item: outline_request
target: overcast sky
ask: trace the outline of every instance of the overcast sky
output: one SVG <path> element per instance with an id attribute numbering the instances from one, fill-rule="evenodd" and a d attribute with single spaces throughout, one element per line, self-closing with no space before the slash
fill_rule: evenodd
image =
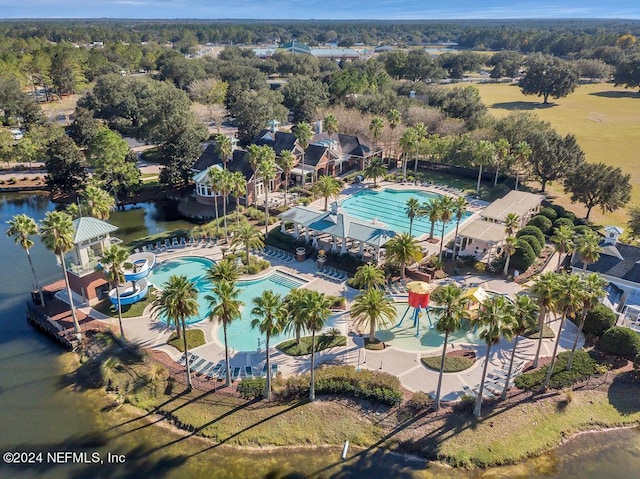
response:
<path id="1" fill-rule="evenodd" d="M 427 0 L 222 0 L 0 0 L 0 18 L 196 18 L 217 19 L 221 18 L 252 19 L 428 19 L 468 18 L 489 19 L 514 18 L 640 18 L 640 0 L 585 0 L 581 1 L 515 0 L 489 0 L 483 2 L 476 0 L 439 1 Z"/>

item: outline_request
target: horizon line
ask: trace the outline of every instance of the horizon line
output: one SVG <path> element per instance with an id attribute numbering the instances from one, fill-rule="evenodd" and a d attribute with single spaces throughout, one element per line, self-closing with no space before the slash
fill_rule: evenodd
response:
<path id="1" fill-rule="evenodd" d="M 94 20 L 102 20 L 125 21 L 129 20 L 160 21 L 213 21 L 256 22 L 289 22 L 293 21 L 300 22 L 364 22 L 368 21 L 391 22 L 425 22 L 448 21 L 470 21 L 474 22 L 493 21 L 571 21 L 575 20 L 584 21 L 613 20 L 635 21 L 640 22 L 640 15 L 636 17 L 517 17 L 473 18 L 457 17 L 435 18 L 397 18 L 393 19 L 373 18 L 354 18 L 350 19 L 328 18 L 238 18 L 180 17 L 98 17 L 30 17 L 0 18 L 0 22 L 25 21 Z"/>

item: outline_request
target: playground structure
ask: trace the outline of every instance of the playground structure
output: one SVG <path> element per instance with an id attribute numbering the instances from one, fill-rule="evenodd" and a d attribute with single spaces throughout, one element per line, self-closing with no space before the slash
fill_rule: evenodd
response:
<path id="1" fill-rule="evenodd" d="M 131 267 L 124 269 L 125 284 L 116 288 L 111 289 L 109 293 L 109 297 L 112 304 L 118 306 L 118 294 L 119 300 L 121 306 L 126 305 L 130 305 L 145 299 L 148 293 L 149 284 L 147 277 L 154 266 L 156 258 L 154 253 L 146 252 L 132 254 L 127 260 L 126 264 Z"/>
<path id="2" fill-rule="evenodd" d="M 441 309 L 441 308 L 429 305 L 430 295 L 436 287 L 436 285 L 420 281 L 412 281 L 406 284 L 408 295 L 408 305 L 407 309 L 396 326 L 396 328 L 400 328 L 407 314 L 411 308 L 414 308 L 413 315 L 413 325 L 416 329 L 415 337 L 420 337 L 420 316 L 423 309 L 429 322 L 429 328 L 433 327 L 433 323 L 430 316 L 429 311 L 432 310 Z"/>

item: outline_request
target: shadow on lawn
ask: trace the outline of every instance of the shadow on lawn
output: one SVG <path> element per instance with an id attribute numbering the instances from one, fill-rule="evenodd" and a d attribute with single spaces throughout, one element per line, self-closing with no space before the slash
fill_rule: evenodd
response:
<path id="1" fill-rule="evenodd" d="M 609 98 L 633 98 L 640 99 L 640 92 L 630 90 L 628 91 L 606 91 L 589 93 L 589 95 L 600 97 Z"/>
<path id="2" fill-rule="evenodd" d="M 548 103 L 546 104 L 538 102 L 520 101 L 513 101 L 511 102 L 501 102 L 492 104 L 490 108 L 509 110 L 521 110 L 528 111 L 544 109 L 551 108 L 557 106 L 555 103 Z"/>

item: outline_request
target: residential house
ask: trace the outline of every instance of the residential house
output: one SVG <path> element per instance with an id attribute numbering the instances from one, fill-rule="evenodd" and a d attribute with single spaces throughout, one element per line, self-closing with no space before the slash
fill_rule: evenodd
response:
<path id="1" fill-rule="evenodd" d="M 351 135 L 336 133 L 330 135 L 325 132 L 320 132 L 313 137 L 312 144 L 328 146 L 334 163 L 334 174 L 340 174 L 353 168 L 363 169 L 367 161 L 375 156 L 383 156 L 384 152 L 384 147 L 380 145 L 373 145 L 368 141 L 356 135 Z"/>
<path id="2" fill-rule="evenodd" d="M 572 272 L 577 273 L 584 271 L 597 273 L 604 280 L 608 282 L 607 291 L 607 296 L 603 299 L 603 303 L 619 314 L 621 324 L 640 332 L 640 247 L 618 242 L 623 231 L 622 227 L 608 226 L 605 229 L 605 237 L 600 244 L 602 249 L 598 261 L 585 266 L 578 253 L 574 253 L 571 263 Z"/>

